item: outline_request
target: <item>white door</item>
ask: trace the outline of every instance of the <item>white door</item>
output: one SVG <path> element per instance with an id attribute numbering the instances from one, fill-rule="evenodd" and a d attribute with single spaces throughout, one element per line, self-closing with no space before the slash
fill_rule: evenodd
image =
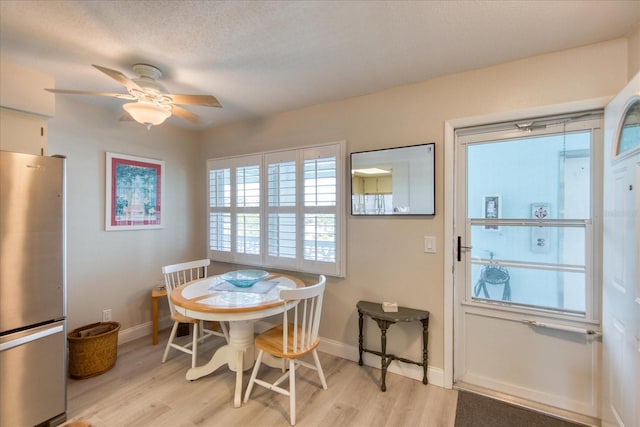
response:
<path id="1" fill-rule="evenodd" d="M 602 413 L 603 425 L 640 426 L 640 198 L 638 194 L 640 190 L 640 73 L 627 86 L 605 109 L 604 203 L 603 280 L 603 368 Z"/>
<path id="2" fill-rule="evenodd" d="M 598 243 L 601 169 L 596 160 L 602 159 L 601 111 L 486 126 L 480 128 L 455 130 L 455 234 L 458 245 L 454 267 L 455 306 L 454 335 L 454 380 L 457 387 L 477 390 L 570 418 L 572 413 L 599 419 L 600 367 L 600 280 Z"/>

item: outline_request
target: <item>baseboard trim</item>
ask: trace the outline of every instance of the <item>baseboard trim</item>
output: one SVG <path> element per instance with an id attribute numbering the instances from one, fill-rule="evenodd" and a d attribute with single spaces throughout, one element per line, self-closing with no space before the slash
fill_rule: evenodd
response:
<path id="1" fill-rule="evenodd" d="M 359 360 L 359 352 L 358 347 L 349 345 L 333 340 L 322 337 L 318 349 L 322 352 L 356 362 Z M 422 381 L 423 375 L 423 370 L 419 366 L 394 360 L 388 367 L 389 372 L 420 381 Z M 429 384 L 435 385 L 444 388 L 444 369 L 428 366 L 427 372 Z M 363 353 L 363 364 L 372 367 L 380 369 L 381 363 L 380 357 L 369 353 Z"/>
<path id="2" fill-rule="evenodd" d="M 152 329 L 152 322 L 151 321 L 141 324 L 125 329 L 121 329 L 118 335 L 118 345 L 124 344 L 137 339 L 147 336 L 149 336 L 149 340 L 151 341 Z M 168 315 L 167 316 L 159 319 L 159 329 L 160 331 L 171 327 L 173 323 Z"/>
<path id="3" fill-rule="evenodd" d="M 359 355 L 358 347 L 349 345 L 341 342 L 326 338 L 322 338 L 318 350 L 331 355 L 358 363 Z M 151 321 L 125 329 L 121 329 L 118 336 L 118 346 L 146 336 L 151 336 L 152 332 L 152 323 Z M 420 381 L 422 381 L 423 372 L 421 367 L 414 365 L 398 361 L 393 361 L 388 368 L 389 372 Z M 443 369 L 429 366 L 427 372 L 429 383 L 440 387 L 444 387 L 444 373 Z M 381 364 L 380 357 L 366 352 L 363 356 L 363 363 L 368 366 L 379 369 Z M 274 325 L 264 321 L 256 321 L 255 331 L 264 331 Z M 159 319 L 159 331 L 171 327 L 172 323 L 169 317 Z"/>

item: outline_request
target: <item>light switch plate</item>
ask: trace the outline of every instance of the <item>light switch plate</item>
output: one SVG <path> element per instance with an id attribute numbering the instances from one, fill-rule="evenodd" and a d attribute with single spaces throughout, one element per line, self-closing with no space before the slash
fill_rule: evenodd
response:
<path id="1" fill-rule="evenodd" d="M 424 236 L 424 252 L 427 253 L 436 253 L 436 240 L 435 236 Z"/>

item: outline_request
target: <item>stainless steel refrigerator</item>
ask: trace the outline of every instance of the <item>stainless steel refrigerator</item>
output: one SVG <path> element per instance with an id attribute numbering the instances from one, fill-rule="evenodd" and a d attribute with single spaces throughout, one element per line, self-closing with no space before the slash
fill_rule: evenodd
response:
<path id="1" fill-rule="evenodd" d="M 59 157 L 48 157 L 0 151 L 0 426 L 14 427 L 61 424 L 66 418 L 66 263 L 65 214 L 65 179 L 66 159 Z"/>

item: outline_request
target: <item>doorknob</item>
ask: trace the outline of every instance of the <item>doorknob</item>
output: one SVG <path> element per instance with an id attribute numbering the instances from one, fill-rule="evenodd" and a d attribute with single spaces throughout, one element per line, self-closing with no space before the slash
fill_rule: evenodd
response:
<path id="1" fill-rule="evenodd" d="M 463 249 L 465 250 L 469 250 L 473 248 L 470 246 L 462 246 L 461 236 L 458 236 L 457 239 L 457 261 L 460 262 L 461 260 L 461 253 Z"/>

